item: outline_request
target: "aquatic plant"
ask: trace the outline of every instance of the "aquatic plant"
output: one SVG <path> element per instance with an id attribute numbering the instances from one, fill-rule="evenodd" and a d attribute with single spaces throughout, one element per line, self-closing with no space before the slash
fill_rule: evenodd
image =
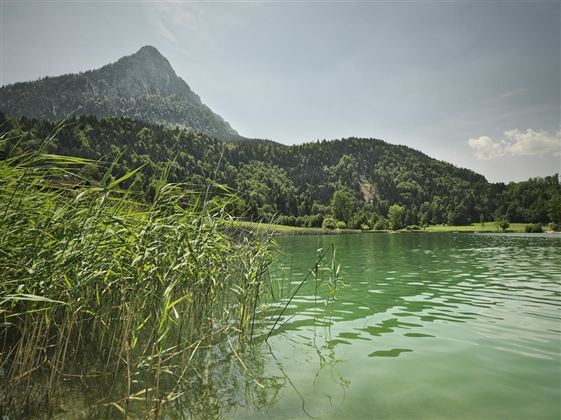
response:
<path id="1" fill-rule="evenodd" d="M 287 278 L 283 275 L 277 276 L 277 281 L 271 282 L 272 300 L 268 308 L 270 315 L 268 321 L 265 321 L 266 340 L 279 333 L 286 324 L 297 314 L 293 312 L 289 314 L 287 312 L 294 298 L 298 296 L 300 291 L 304 285 L 313 282 L 313 294 L 315 297 L 315 304 L 327 305 L 334 301 L 339 290 L 347 286 L 340 277 L 340 267 L 337 263 L 335 246 L 332 243 L 329 247 L 317 249 L 317 256 L 314 264 L 309 268 L 304 276 L 300 279 L 293 278 L 293 273 L 289 272 Z M 285 280 L 289 284 L 285 285 Z"/>
<path id="2" fill-rule="evenodd" d="M 84 159 L 43 153 L 44 147 L 56 133 L 34 151 L 11 155 L 8 149 L 0 164 L 0 412 L 19 416 L 43 410 L 62 392 L 61 384 L 71 379 L 85 383 L 100 381 L 114 385 L 101 396 L 103 402 L 122 412 L 128 411 L 129 403 L 141 399 L 147 404 L 147 410 L 157 415 L 162 406 L 184 394 L 194 379 L 204 382 L 211 365 L 209 354 L 217 343 L 226 344 L 242 365 L 239 348 L 252 333 L 272 254 L 270 237 L 241 232 L 233 226 L 226 210 L 236 196 L 224 188 L 220 199 L 206 200 L 205 191 L 190 192 L 183 184 L 166 184 L 164 172 L 151 203 L 142 203 L 124 184 L 133 184 L 138 168 L 117 179 L 112 178 L 112 163 L 100 181 L 84 179 L 78 169 L 98 164 Z M 203 362 L 197 369 L 193 367 L 196 360 Z"/>

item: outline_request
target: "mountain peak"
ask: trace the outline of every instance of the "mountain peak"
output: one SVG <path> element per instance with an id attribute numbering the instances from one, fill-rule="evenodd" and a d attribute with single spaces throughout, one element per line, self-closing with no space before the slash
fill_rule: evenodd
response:
<path id="1" fill-rule="evenodd" d="M 240 139 L 238 133 L 225 121 L 202 103 L 198 95 L 191 90 L 187 83 L 176 74 L 170 63 L 154 46 L 146 45 L 133 54 L 121 58 L 115 62 L 97 69 L 78 74 L 70 74 L 32 82 L 18 83 L 0 88 L 0 109 L 8 115 L 32 117 L 42 119 L 64 119 L 68 114 L 106 116 L 124 116 L 152 123 L 190 128 L 223 139 Z M 40 95 L 34 93 L 38 91 L 44 92 Z"/>
<path id="2" fill-rule="evenodd" d="M 131 55 L 121 58 L 118 62 L 122 60 L 127 61 L 132 61 L 137 64 L 148 65 L 152 65 L 160 68 L 160 70 L 164 70 L 173 73 L 175 76 L 175 72 L 172 67 L 168 60 L 160 53 L 158 49 L 153 46 L 147 45 L 142 47 L 135 53 Z"/>
<path id="3" fill-rule="evenodd" d="M 105 68 L 114 68 L 111 70 L 116 70 L 121 73 L 135 73 L 139 76 L 147 77 L 158 84 L 165 79 L 168 83 L 173 81 L 177 76 L 173 68 L 169 62 L 155 47 L 147 45 L 142 47 L 134 54 L 123 57 L 116 62 L 103 67 L 101 70 Z"/>
<path id="4" fill-rule="evenodd" d="M 140 48 L 134 55 L 143 55 L 158 56 L 163 57 L 163 56 L 156 47 L 155 47 L 151 45 L 145 45 Z"/>

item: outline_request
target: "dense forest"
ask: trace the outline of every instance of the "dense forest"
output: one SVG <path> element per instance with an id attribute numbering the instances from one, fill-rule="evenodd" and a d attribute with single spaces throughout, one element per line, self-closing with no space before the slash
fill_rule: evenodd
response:
<path id="1" fill-rule="evenodd" d="M 262 220 L 297 226 L 396 229 L 411 225 L 451 224 L 458 225 L 496 219 L 506 219 L 512 222 L 561 223 L 561 189 L 557 175 L 510 184 L 490 183 L 480 174 L 429 157 L 409 147 L 393 145 L 377 139 L 351 138 L 287 146 L 267 141 L 224 142 L 207 135 L 176 127 L 166 127 L 124 118 L 75 117 L 61 124 L 25 118 L 9 118 L 0 113 L 0 133 L 6 140 L 2 155 L 18 154 L 23 150 L 45 147 L 48 152 L 92 159 L 98 164 L 83 169 L 87 179 L 101 179 L 102 172 L 111 167 L 113 179 L 117 179 L 137 168 L 143 168 L 126 182 L 146 200 L 151 200 L 163 176 L 169 182 L 185 182 L 201 190 L 212 184 L 223 184 L 238 192 L 240 199 L 233 214 L 248 220 Z M 57 133 L 46 145 L 42 143 L 53 133 Z"/>

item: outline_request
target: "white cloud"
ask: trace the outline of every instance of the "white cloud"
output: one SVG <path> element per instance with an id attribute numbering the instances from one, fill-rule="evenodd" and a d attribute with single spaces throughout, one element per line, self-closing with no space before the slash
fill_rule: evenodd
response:
<path id="1" fill-rule="evenodd" d="M 525 133 L 515 129 L 507 131 L 504 133 L 509 142 L 506 150 L 513 155 L 541 155 L 550 153 L 557 154 L 561 154 L 561 131 L 551 134 L 546 131 L 535 131 L 531 129 L 527 129 Z"/>
<path id="2" fill-rule="evenodd" d="M 487 136 L 483 136 L 476 138 L 472 138 L 468 140 L 469 146 L 473 148 L 477 158 L 487 160 L 505 156 L 519 156 L 542 155 L 551 154 L 555 156 L 561 156 L 561 130 L 556 133 L 550 133 L 544 130 L 537 131 L 532 129 L 528 129 L 524 132 L 517 129 L 504 131 L 504 137 L 499 140 L 494 140 Z"/>
<path id="3" fill-rule="evenodd" d="M 468 140 L 468 144 L 475 150 L 475 154 L 478 159 L 486 160 L 496 158 L 504 155 L 504 147 L 501 141 L 497 142 L 493 140 L 487 136 L 482 136 L 478 138 L 472 138 Z"/>

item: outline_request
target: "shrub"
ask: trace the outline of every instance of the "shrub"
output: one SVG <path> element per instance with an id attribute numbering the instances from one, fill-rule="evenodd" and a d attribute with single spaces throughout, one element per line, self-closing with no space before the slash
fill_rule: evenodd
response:
<path id="1" fill-rule="evenodd" d="M 525 226 L 525 229 L 526 233 L 542 233 L 543 231 L 542 225 L 540 224 L 529 224 Z"/>
<path id="2" fill-rule="evenodd" d="M 343 221 L 338 221 L 336 224 L 336 228 L 339 229 L 346 229 L 347 227 L 346 223 Z"/>
<path id="3" fill-rule="evenodd" d="M 509 221 L 505 218 L 499 218 L 496 222 L 498 227 L 504 232 L 506 231 L 506 230 L 510 225 Z"/>
<path id="4" fill-rule="evenodd" d="M 336 221 L 333 217 L 329 216 L 328 216 L 323 220 L 322 227 L 322 228 L 327 229 L 334 230 L 336 227 Z"/>
<path id="5" fill-rule="evenodd" d="M 369 223 L 370 215 L 363 209 L 353 215 L 349 224 L 349 228 L 350 227 L 354 229 L 362 229 L 362 225 L 368 225 Z"/>
<path id="6" fill-rule="evenodd" d="M 375 222 L 374 226 L 374 230 L 386 230 L 389 228 L 389 224 L 388 220 L 383 217 L 381 217 Z"/>
<path id="7" fill-rule="evenodd" d="M 561 227 L 560 225 L 554 222 L 550 222 L 548 226 L 549 230 L 554 231 L 559 231 Z"/>
<path id="8" fill-rule="evenodd" d="M 280 215 L 276 217 L 275 222 L 275 223 L 288 226 L 296 226 L 296 217 L 291 215 Z"/>
<path id="9" fill-rule="evenodd" d="M 323 216 L 324 215 L 318 214 L 314 215 L 311 215 L 307 217 L 307 226 L 309 227 L 313 227 L 318 228 L 322 226 Z"/>
<path id="10" fill-rule="evenodd" d="M 423 229 L 420 226 L 416 225 L 408 225 L 406 228 L 406 230 L 411 231 L 418 231 Z"/>
<path id="11" fill-rule="evenodd" d="M 365 230 L 370 230 L 370 226 L 366 224 L 362 224 L 360 227 L 360 229 L 364 231 Z"/>

